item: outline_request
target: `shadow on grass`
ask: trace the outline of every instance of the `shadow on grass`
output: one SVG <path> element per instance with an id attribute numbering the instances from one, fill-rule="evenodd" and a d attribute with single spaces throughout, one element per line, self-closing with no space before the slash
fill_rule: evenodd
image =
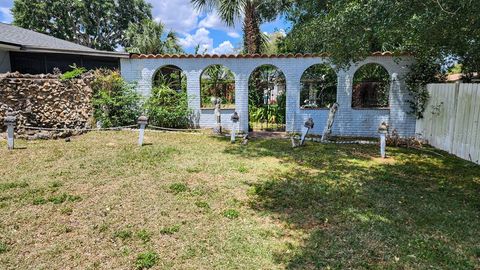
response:
<path id="1" fill-rule="evenodd" d="M 308 235 L 299 248 L 292 246 L 275 255 L 278 263 L 286 264 L 288 269 L 316 269 L 320 268 L 349 269 L 379 268 L 398 269 L 410 268 L 419 269 L 478 269 L 480 265 L 480 216 L 480 166 L 449 156 L 442 157 L 413 150 L 401 149 L 389 149 L 394 161 L 387 163 L 375 158 L 378 150 L 376 146 L 308 144 L 305 148 L 292 149 L 286 140 L 257 140 L 246 146 L 234 145 L 225 149 L 227 153 L 247 158 L 264 157 L 268 156 L 280 159 L 289 170 L 268 175 L 252 186 L 250 204 L 253 209 L 284 221 L 288 224 L 288 229 L 300 231 Z"/>

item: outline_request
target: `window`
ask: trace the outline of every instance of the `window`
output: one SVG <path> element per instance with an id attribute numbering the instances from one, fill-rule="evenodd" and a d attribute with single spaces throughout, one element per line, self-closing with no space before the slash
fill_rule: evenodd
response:
<path id="1" fill-rule="evenodd" d="M 318 64 L 312 66 L 305 71 L 302 76 L 301 81 L 300 104 L 301 108 L 305 109 L 328 108 L 336 102 L 337 88 L 337 76 L 335 71 L 330 66 L 322 64 Z"/>
<path id="2" fill-rule="evenodd" d="M 214 108 L 214 104 L 212 103 L 212 99 L 216 97 L 222 98 L 222 108 L 229 108 L 231 109 L 235 107 L 235 78 L 233 73 L 227 68 L 221 65 L 211 65 L 205 69 L 202 73 L 200 81 L 201 108 Z"/>
<path id="3" fill-rule="evenodd" d="M 378 64 L 366 64 L 357 70 L 354 76 L 352 94 L 352 108 L 385 108 L 389 106 L 389 100 L 390 78 L 388 71 L 385 68 Z"/>

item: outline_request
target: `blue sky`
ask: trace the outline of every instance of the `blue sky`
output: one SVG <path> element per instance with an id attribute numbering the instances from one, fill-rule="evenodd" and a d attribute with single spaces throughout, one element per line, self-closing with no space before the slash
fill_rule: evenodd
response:
<path id="1" fill-rule="evenodd" d="M 189 0 L 146 0 L 153 5 L 153 15 L 155 20 L 163 22 L 169 30 L 173 30 L 179 34 L 181 44 L 187 52 L 192 53 L 196 45 L 200 45 L 200 52 L 215 53 L 219 54 L 224 53 L 234 53 L 242 44 L 242 40 L 241 23 L 237 23 L 236 27 L 232 28 L 227 26 L 221 22 L 216 13 L 211 13 L 205 14 L 194 9 Z M 0 0 L 0 21 L 10 23 L 13 19 L 11 15 L 10 10 L 13 4 L 13 0 Z M 262 25 L 261 30 L 267 33 L 271 33 L 275 31 L 284 31 L 289 25 L 282 19 L 280 18 L 275 21 Z"/>

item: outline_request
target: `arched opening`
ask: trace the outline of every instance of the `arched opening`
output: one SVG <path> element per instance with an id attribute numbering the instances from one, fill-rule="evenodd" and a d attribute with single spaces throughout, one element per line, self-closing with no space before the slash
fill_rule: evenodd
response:
<path id="1" fill-rule="evenodd" d="M 372 63 L 371 64 L 367 64 L 359 68 L 354 75 L 352 91 L 352 108 L 385 108 L 389 107 L 389 100 L 390 78 L 388 71 L 382 66 L 378 64 Z"/>
<path id="2" fill-rule="evenodd" d="M 254 70 L 250 76 L 249 81 L 249 130 L 253 131 L 257 131 L 261 130 L 266 131 L 285 131 L 286 115 L 286 78 L 282 71 L 273 65 L 262 65 Z"/>
<path id="3" fill-rule="evenodd" d="M 324 64 L 317 64 L 308 68 L 303 74 L 301 80 L 300 105 L 302 109 L 315 109 L 328 108 L 336 102 L 337 90 L 337 74 L 333 68 Z"/>
<path id="4" fill-rule="evenodd" d="M 149 98 L 145 102 L 145 110 L 149 118 L 149 125 L 154 126 L 169 128 L 187 128 L 192 126 L 191 119 L 191 112 L 188 106 L 187 83 L 186 76 L 183 71 L 178 66 L 168 65 L 160 68 L 154 73 L 152 84 L 152 92 Z"/>
<path id="5" fill-rule="evenodd" d="M 178 92 L 185 91 L 186 93 L 187 82 L 186 77 L 182 69 L 176 66 L 172 65 L 168 65 L 162 67 L 156 71 L 153 77 L 153 82 L 152 84 L 153 88 L 163 87 L 167 87 Z"/>
<path id="6" fill-rule="evenodd" d="M 200 86 L 201 108 L 208 109 L 214 108 L 214 102 L 215 98 L 220 98 L 222 102 L 221 107 L 227 109 L 231 109 L 235 108 L 235 77 L 232 71 L 222 65 L 211 65 L 202 72 L 200 82 Z"/>

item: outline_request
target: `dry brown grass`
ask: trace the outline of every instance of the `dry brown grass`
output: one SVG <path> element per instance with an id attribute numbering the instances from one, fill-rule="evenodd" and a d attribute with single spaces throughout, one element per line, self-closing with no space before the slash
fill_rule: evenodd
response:
<path id="1" fill-rule="evenodd" d="M 229 144 L 227 140 L 200 135 L 147 133 L 146 142 L 150 144 L 141 148 L 136 146 L 137 134 L 128 132 L 91 133 L 75 138 L 69 143 L 62 141 L 17 141 L 18 150 L 8 152 L 3 140 L 0 145 L 0 269 L 134 269 L 139 253 L 151 252 L 158 255 L 154 269 L 273 269 L 296 268 L 364 268 L 370 264 L 377 267 L 421 268 L 430 265 L 471 269 L 479 266 L 480 246 L 474 227 L 478 229 L 478 200 L 473 199 L 480 175 L 478 167 L 451 157 L 446 159 L 409 150 L 390 150 L 391 158 L 386 162 L 376 159 L 376 146 L 343 146 L 310 144 L 305 148 L 291 150 L 288 140 L 254 140 L 247 147 Z M 436 206 L 431 213 L 432 221 L 424 221 L 424 207 Z M 445 249 L 454 254 L 444 260 L 437 259 Z M 238 210 L 239 216 L 225 217 L 226 210 Z M 462 167 L 462 174 L 455 173 L 453 163 Z M 441 219 L 446 212 L 451 211 L 448 222 Z M 425 194 L 425 198 L 413 200 L 418 194 Z M 411 181 L 418 181 L 417 187 L 410 187 Z M 424 244 L 427 256 L 419 251 Z M 421 239 L 414 232 L 423 232 Z"/>

